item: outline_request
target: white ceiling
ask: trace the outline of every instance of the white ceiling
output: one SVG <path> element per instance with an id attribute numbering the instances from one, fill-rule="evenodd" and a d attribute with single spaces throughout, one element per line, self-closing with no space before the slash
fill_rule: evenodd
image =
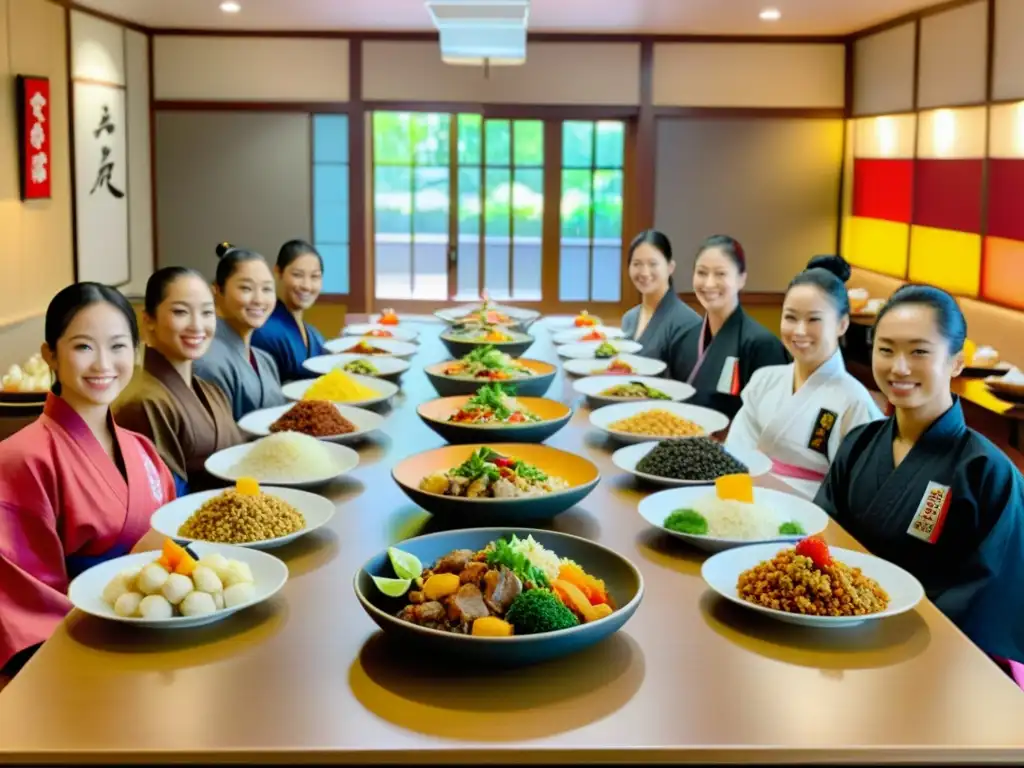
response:
<path id="1" fill-rule="evenodd" d="M 532 0 L 529 29 L 533 31 L 675 34 L 723 34 L 839 35 L 849 33 L 934 4 L 935 0 Z M 80 4 L 151 27 L 254 30 L 337 30 L 420 31 L 434 28 L 422 0 L 239 0 L 243 11 L 228 15 L 219 10 L 220 0 L 79 0 Z M 759 11 L 769 5 L 782 11 L 781 21 L 766 23 L 758 18 Z"/>

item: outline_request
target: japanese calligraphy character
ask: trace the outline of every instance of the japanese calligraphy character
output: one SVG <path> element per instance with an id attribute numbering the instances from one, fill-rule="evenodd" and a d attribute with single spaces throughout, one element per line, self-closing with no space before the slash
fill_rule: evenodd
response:
<path id="1" fill-rule="evenodd" d="M 112 183 L 112 176 L 114 165 L 113 161 L 109 160 L 111 151 L 108 147 L 103 147 L 102 152 L 100 168 L 95 182 L 89 194 L 94 194 L 101 186 L 105 186 L 110 193 L 116 198 L 120 198 L 124 197 L 124 192 L 114 187 Z"/>
<path id="2" fill-rule="evenodd" d="M 110 134 L 114 134 L 115 126 L 111 119 L 109 107 L 103 104 L 101 120 L 98 128 L 94 130 L 94 137 L 98 138 L 104 131 Z"/>
<path id="3" fill-rule="evenodd" d="M 47 105 L 47 99 L 43 94 L 36 92 L 30 100 L 30 105 L 32 109 L 33 116 L 37 122 L 45 122 L 45 117 L 43 111 L 43 107 Z"/>
<path id="4" fill-rule="evenodd" d="M 38 152 L 32 155 L 31 160 L 31 181 L 35 184 L 44 184 L 48 179 L 48 170 L 47 166 L 48 158 L 44 152 Z"/>
<path id="5" fill-rule="evenodd" d="M 31 146 L 37 151 L 41 150 L 45 142 L 46 137 L 44 128 L 40 122 L 35 122 L 30 130 L 29 139 Z"/>

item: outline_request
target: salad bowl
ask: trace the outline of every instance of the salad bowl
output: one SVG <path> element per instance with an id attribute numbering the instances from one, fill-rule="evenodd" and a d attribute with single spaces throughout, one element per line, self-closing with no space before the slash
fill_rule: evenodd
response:
<path id="1" fill-rule="evenodd" d="M 490 441 L 536 443 L 543 442 L 564 427 L 573 416 L 572 408 L 560 402 L 544 398 L 512 396 L 515 389 L 498 385 L 484 385 L 475 394 L 441 398 L 422 403 L 416 411 L 426 425 L 451 444 L 486 442 Z"/>

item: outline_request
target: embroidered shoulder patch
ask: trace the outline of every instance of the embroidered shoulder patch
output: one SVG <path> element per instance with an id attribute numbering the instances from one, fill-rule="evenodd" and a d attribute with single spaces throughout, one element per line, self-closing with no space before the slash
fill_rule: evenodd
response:
<path id="1" fill-rule="evenodd" d="M 819 412 L 815 420 L 811 435 L 807 447 L 827 457 L 828 453 L 828 445 L 831 433 L 838 419 L 838 415 L 836 412 L 822 408 Z"/>
<path id="2" fill-rule="evenodd" d="M 155 465 L 142 446 L 138 446 L 146 473 L 148 482 L 152 497 L 157 504 L 164 504 L 165 500 L 163 488 L 159 473 Z"/>
<path id="3" fill-rule="evenodd" d="M 932 481 L 928 484 L 907 532 L 910 535 L 928 543 L 934 544 L 939 540 L 945 519 L 951 503 L 951 488 Z"/>

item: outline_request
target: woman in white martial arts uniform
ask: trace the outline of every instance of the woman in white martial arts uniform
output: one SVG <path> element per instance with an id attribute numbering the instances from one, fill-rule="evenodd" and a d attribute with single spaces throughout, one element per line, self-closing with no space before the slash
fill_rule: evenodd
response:
<path id="1" fill-rule="evenodd" d="M 850 277 L 850 266 L 839 256 L 821 256 L 813 258 L 805 271 L 795 277 L 788 288 L 783 305 L 781 337 L 794 362 L 787 365 L 768 366 L 755 371 L 742 394 L 743 404 L 733 422 L 725 445 L 760 450 L 773 460 L 773 473 L 802 494 L 813 499 L 845 435 L 859 425 L 883 417 L 868 390 L 846 370 L 839 343 L 849 324 L 849 303 L 845 282 Z"/>

